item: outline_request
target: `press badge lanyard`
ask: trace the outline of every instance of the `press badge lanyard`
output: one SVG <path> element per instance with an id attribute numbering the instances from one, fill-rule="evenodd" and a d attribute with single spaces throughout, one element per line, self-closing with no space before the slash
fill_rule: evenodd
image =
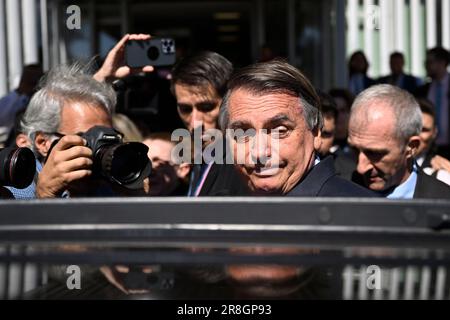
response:
<path id="1" fill-rule="evenodd" d="M 189 188 L 188 195 L 189 196 L 191 196 L 198 197 L 201 190 L 205 182 L 209 172 L 213 164 L 213 162 L 210 162 L 207 167 L 202 174 L 201 177 L 200 181 L 195 189 L 195 192 L 192 191 L 193 185 L 191 184 Z M 191 178 L 193 181 L 194 175 L 194 171 L 192 171 L 191 174 Z"/>

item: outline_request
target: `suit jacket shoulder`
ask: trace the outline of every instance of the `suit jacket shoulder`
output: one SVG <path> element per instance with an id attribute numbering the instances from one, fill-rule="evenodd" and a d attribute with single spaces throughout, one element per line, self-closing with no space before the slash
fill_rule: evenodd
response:
<path id="1" fill-rule="evenodd" d="M 364 84 L 365 88 L 368 88 L 372 86 L 377 84 L 377 81 L 371 78 L 366 75 L 364 78 Z"/>
<path id="2" fill-rule="evenodd" d="M 220 164 L 214 163 L 211 168 L 208 174 L 204 184 L 198 196 L 247 196 L 251 194 L 247 187 L 243 179 L 239 174 L 233 164 Z"/>
<path id="3" fill-rule="evenodd" d="M 412 75 L 404 74 L 403 85 L 403 89 L 406 90 L 411 93 L 414 94 L 418 87 L 418 78 Z"/>
<path id="4" fill-rule="evenodd" d="M 214 162 L 211 167 L 204 182 L 204 184 L 199 193 L 199 197 L 244 196 L 249 196 L 250 192 L 246 183 L 233 164 L 227 164 L 227 155 L 231 152 L 226 142 L 218 141 L 216 145 L 211 147 L 223 150 L 222 163 Z"/>
<path id="5" fill-rule="evenodd" d="M 332 155 L 334 162 L 334 166 L 336 174 L 341 177 L 349 181 L 353 180 L 352 179 L 353 172 L 355 171 L 356 167 L 356 160 L 352 157 L 349 155 L 345 153 L 340 149 L 339 149 Z"/>
<path id="6" fill-rule="evenodd" d="M 433 177 L 428 175 L 419 169 L 417 182 L 414 194 L 414 199 L 450 199 L 450 187 Z"/>
<path id="7" fill-rule="evenodd" d="M 332 157 L 328 157 L 311 169 L 311 170 L 294 189 L 292 189 L 288 196 L 302 197 L 375 197 L 376 195 L 369 190 L 337 176 L 333 165 L 333 161 Z"/>

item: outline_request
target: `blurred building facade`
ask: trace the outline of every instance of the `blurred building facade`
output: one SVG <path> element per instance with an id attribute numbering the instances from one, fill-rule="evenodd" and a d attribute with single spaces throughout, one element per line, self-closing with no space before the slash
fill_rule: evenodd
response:
<path id="1" fill-rule="evenodd" d="M 392 52 L 397 51 L 404 53 L 406 60 L 406 70 L 418 76 L 425 76 L 424 62 L 426 50 L 439 45 L 449 49 L 450 45 L 450 0 L 362 0 L 346 0 L 346 19 L 347 23 L 346 36 L 347 56 L 358 50 L 363 50 L 371 64 L 369 75 L 375 77 L 389 73 L 389 56 Z"/>
<path id="2" fill-rule="evenodd" d="M 0 96 L 16 87 L 23 65 L 39 62 L 47 69 L 55 65 L 76 60 L 88 60 L 97 54 L 101 59 L 124 33 L 149 33 L 156 36 L 170 36 L 176 38 L 179 56 L 201 49 L 215 50 L 229 58 L 238 66 L 247 64 L 261 59 L 261 55 L 282 56 L 301 69 L 311 78 L 315 85 L 324 89 L 337 86 L 345 86 L 347 82 L 347 58 L 353 52 L 360 49 L 364 51 L 371 62 L 370 75 L 374 77 L 389 73 L 389 54 L 394 51 L 405 52 L 407 62 L 406 70 L 418 76 L 425 76 L 424 65 L 425 50 L 438 44 L 450 49 L 450 0 L 196 0 L 192 1 L 172 0 L 96 0 L 69 1 L 63 0 L 0 0 Z M 78 13 L 72 5 L 79 7 L 80 28 L 73 28 L 73 15 Z"/>

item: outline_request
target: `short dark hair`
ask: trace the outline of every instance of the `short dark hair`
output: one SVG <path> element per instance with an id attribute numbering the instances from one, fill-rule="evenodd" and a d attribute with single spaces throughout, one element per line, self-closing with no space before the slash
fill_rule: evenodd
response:
<path id="1" fill-rule="evenodd" d="M 434 121 L 435 119 L 435 113 L 434 106 L 432 102 L 425 98 L 419 97 L 421 98 L 416 97 L 416 99 L 419 105 L 422 112 L 422 113 L 430 115 L 433 119 Z"/>
<path id="2" fill-rule="evenodd" d="M 233 71 L 233 66 L 231 62 L 221 55 L 215 52 L 207 51 L 203 51 L 187 57 L 183 59 L 173 68 L 172 73 L 171 87 L 172 93 L 175 93 L 174 88 L 175 84 L 182 84 L 190 86 L 201 86 L 211 84 L 221 97 L 226 93 L 226 85 Z"/>
<path id="3" fill-rule="evenodd" d="M 363 72 L 365 73 L 363 74 L 367 74 L 369 67 L 369 63 L 365 53 L 361 50 L 358 51 L 354 52 L 351 56 L 348 63 L 350 76 L 351 75 L 355 73 L 355 71 L 351 65 L 352 61 L 358 56 L 361 56 L 363 59 L 365 64 Z"/>
<path id="4" fill-rule="evenodd" d="M 335 121 L 337 120 L 338 113 L 337 106 L 332 96 L 322 91 L 318 90 L 317 91 L 320 99 L 321 105 L 321 111 L 323 116 L 326 114 L 331 114 Z"/>
<path id="5" fill-rule="evenodd" d="M 170 132 L 153 132 L 155 133 L 146 134 L 148 135 L 144 136 L 143 140 L 160 140 L 173 143 L 175 144 L 175 141 L 172 141 Z"/>
<path id="6" fill-rule="evenodd" d="M 330 95 L 334 98 L 341 98 L 346 101 L 348 111 L 350 111 L 352 105 L 354 101 L 354 97 L 352 93 L 349 90 L 345 89 L 338 88 L 334 88 L 329 91 L 329 95 Z"/>
<path id="7" fill-rule="evenodd" d="M 258 63 L 242 68 L 233 75 L 228 84 L 228 91 L 222 102 L 219 119 L 222 129 L 225 129 L 228 123 L 228 101 L 232 92 L 240 88 L 247 90 L 257 95 L 275 93 L 283 93 L 300 98 L 304 112 L 305 119 L 310 130 L 317 128 L 321 128 L 323 123 L 320 111 L 320 99 L 311 83 L 302 72 L 282 59 L 276 59 L 266 62 Z"/>
<path id="8" fill-rule="evenodd" d="M 450 53 L 445 48 L 441 47 L 436 47 L 427 51 L 427 55 L 431 55 L 437 60 L 445 62 L 446 65 L 449 65 L 450 61 Z"/>
<path id="9" fill-rule="evenodd" d="M 403 53 L 399 52 L 394 52 L 390 55 L 390 59 L 399 58 L 400 58 L 404 61 L 405 59 Z"/>

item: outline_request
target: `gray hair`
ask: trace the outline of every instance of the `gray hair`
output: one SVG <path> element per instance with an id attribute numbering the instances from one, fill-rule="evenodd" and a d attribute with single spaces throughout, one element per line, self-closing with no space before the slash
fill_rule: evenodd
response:
<path id="1" fill-rule="evenodd" d="M 388 104 L 395 114 L 396 128 L 396 137 L 400 140 L 406 141 L 413 136 L 416 136 L 420 134 L 422 130 L 422 115 L 420 107 L 415 98 L 408 92 L 392 85 L 384 84 L 371 87 L 362 92 L 355 100 L 352 107 L 350 118 L 354 117 L 358 110 L 363 111 L 362 108 L 370 108 L 370 106 L 377 102 L 382 101 Z"/>
<path id="2" fill-rule="evenodd" d="M 34 94 L 28 106 L 20 124 L 21 132 L 27 135 L 31 141 L 34 149 L 34 140 L 38 132 L 50 134 L 56 132 L 60 125 L 61 110 L 64 104 L 68 102 L 79 101 L 103 107 L 109 115 L 113 114 L 116 102 L 116 95 L 112 87 L 108 84 L 99 82 L 94 79 L 89 71 L 89 65 L 83 65 L 79 63 L 71 65 L 63 65 L 50 70 L 40 83 L 40 90 Z"/>
<path id="3" fill-rule="evenodd" d="M 313 130 L 317 128 L 321 130 L 323 126 L 323 120 L 321 112 L 321 102 L 313 86 L 303 73 L 296 68 L 285 61 L 279 59 L 275 59 L 271 61 L 263 63 L 257 63 L 246 67 L 240 70 L 233 75 L 228 84 L 228 91 L 222 101 L 219 117 L 219 125 L 224 131 L 229 124 L 229 100 L 233 91 L 242 88 L 247 90 L 256 95 L 260 95 L 274 93 L 285 93 L 299 98 L 299 102 L 305 120 L 309 129 Z"/>

